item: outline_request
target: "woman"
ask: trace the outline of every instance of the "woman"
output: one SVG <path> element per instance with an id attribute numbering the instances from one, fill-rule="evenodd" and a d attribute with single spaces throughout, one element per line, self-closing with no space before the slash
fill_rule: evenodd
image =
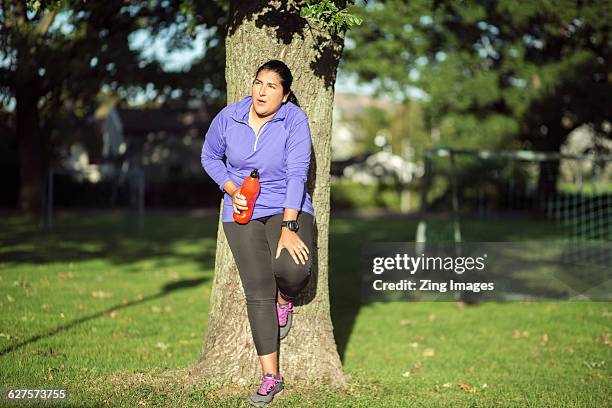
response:
<path id="1" fill-rule="evenodd" d="M 279 372 L 277 359 L 279 340 L 287 335 L 292 323 L 293 301 L 309 281 L 313 244 L 314 212 L 310 195 L 305 191 L 311 152 L 311 141 L 307 115 L 299 108 L 291 90 L 292 76 L 288 67 L 281 61 L 270 60 L 258 68 L 252 87 L 252 95 L 226 107 L 214 118 L 206 135 L 201 158 L 204 169 L 225 193 L 222 217 L 223 228 L 237 265 L 246 297 L 248 317 L 256 349 L 263 371 L 262 384 L 251 398 L 252 405 L 263 406 L 271 402 L 274 396 L 284 388 L 283 379 Z M 247 209 L 245 197 L 239 192 L 242 182 L 255 168 L 259 172 L 260 190 L 250 222 L 244 225 L 234 222 L 232 213 Z"/>

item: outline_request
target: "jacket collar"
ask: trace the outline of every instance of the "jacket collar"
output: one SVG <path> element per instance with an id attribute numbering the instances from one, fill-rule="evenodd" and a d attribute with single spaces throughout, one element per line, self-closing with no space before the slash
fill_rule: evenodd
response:
<path id="1" fill-rule="evenodd" d="M 236 108 L 233 113 L 232 118 L 238 121 L 243 122 L 248 124 L 248 118 L 250 108 L 252 101 L 252 96 L 247 96 L 237 103 Z M 271 120 L 277 120 L 284 119 L 288 110 L 290 102 L 283 103 Z"/>

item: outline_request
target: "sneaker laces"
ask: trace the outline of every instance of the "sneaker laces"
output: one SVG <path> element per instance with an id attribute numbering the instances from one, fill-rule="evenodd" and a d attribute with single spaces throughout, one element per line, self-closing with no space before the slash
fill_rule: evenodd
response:
<path id="1" fill-rule="evenodd" d="M 293 308 L 292 307 L 292 303 L 290 302 L 285 305 L 281 305 L 277 302 L 276 306 L 277 310 L 279 325 L 283 327 L 287 325 L 288 319 L 288 314 L 292 312 Z"/>
<path id="2" fill-rule="evenodd" d="M 267 395 L 274 389 L 276 382 L 280 382 L 280 380 L 275 379 L 273 375 L 271 374 L 267 374 L 263 376 L 262 377 L 262 383 L 259 387 L 257 391 L 258 394 L 263 396 Z"/>

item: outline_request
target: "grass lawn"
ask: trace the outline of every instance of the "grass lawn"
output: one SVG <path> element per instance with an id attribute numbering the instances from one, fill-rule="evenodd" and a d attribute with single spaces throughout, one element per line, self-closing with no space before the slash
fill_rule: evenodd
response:
<path id="1" fill-rule="evenodd" d="M 170 406 L 174 407 L 245 406 L 250 389 L 220 391 L 203 388 L 184 393 L 179 382 L 187 367 L 198 359 L 206 326 L 208 302 L 212 283 L 217 217 L 147 216 L 143 233 L 131 230 L 121 215 L 80 216 L 65 214 L 57 218 L 53 233 L 40 232 L 33 222 L 13 216 L 0 220 L 0 386 L 7 388 L 68 388 L 70 406 Z M 413 241 L 416 221 L 333 218 L 330 239 L 330 288 L 336 341 L 351 388 L 345 391 L 287 386 L 285 397 L 275 402 L 278 407 L 430 407 L 434 406 L 511 407 L 600 407 L 612 405 L 612 308 L 609 302 L 536 302 L 486 303 L 473 307 L 451 302 L 397 302 L 360 304 L 359 252 L 364 241 Z M 464 239 L 479 241 L 558 240 L 555 229 L 543 223 L 515 220 L 491 222 L 463 222 Z"/>

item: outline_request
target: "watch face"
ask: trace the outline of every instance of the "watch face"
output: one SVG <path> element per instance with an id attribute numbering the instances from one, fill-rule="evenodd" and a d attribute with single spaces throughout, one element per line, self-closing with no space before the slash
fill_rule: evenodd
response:
<path id="1" fill-rule="evenodd" d="M 298 230 L 299 226 L 297 221 L 291 221 L 287 223 L 287 227 L 292 231 L 294 231 L 294 232 Z"/>

